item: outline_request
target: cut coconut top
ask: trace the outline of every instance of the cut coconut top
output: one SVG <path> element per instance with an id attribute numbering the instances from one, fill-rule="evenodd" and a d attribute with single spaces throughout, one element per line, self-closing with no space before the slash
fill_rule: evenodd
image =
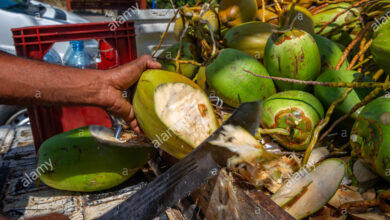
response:
<path id="1" fill-rule="evenodd" d="M 326 147 L 321 147 L 313 149 L 312 153 L 311 153 L 307 163 L 308 164 L 314 165 L 319 162 L 326 158 L 330 153 Z"/>
<path id="2" fill-rule="evenodd" d="M 231 125 L 224 125 L 223 130 L 219 136 L 214 140 L 210 141 L 209 143 L 214 145 L 227 148 L 231 151 L 237 154 L 239 157 L 229 159 L 228 165 L 233 165 L 244 161 L 249 163 L 253 163 L 257 158 L 262 157 L 268 158 L 272 154 L 267 153 L 259 142 L 246 130 L 240 127 Z"/>
<path id="3" fill-rule="evenodd" d="M 154 99 L 155 111 L 157 115 L 165 125 L 186 142 L 191 143 L 196 146 L 200 144 L 211 135 L 217 123 L 213 114 L 213 109 L 207 97 L 202 91 L 184 83 L 166 83 L 157 87 L 154 94 Z"/>
<path id="4" fill-rule="evenodd" d="M 313 182 L 312 177 L 308 172 L 307 170 L 300 170 L 292 176 L 292 178 L 288 180 L 288 182 L 281 187 L 276 193 L 272 195 L 271 199 L 277 204 L 281 207 L 282 207 L 287 204 L 298 196 Z M 296 180 L 299 179 L 298 181 Z"/>
<path id="5" fill-rule="evenodd" d="M 328 159 L 322 162 L 310 172 L 311 177 L 313 181 L 307 188 L 292 204 L 284 209 L 292 216 L 297 219 L 301 219 L 306 217 L 316 212 L 326 204 L 333 196 L 336 192 L 339 187 L 344 176 L 346 172 L 346 167 L 343 161 L 336 159 Z M 302 179 L 297 181 L 303 181 Z"/>

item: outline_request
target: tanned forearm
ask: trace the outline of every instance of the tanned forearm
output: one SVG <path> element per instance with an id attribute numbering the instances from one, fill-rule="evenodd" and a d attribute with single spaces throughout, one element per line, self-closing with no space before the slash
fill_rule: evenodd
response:
<path id="1" fill-rule="evenodd" d="M 37 61 L 20 58 L 0 52 L 0 103 L 5 104 L 29 106 L 27 105 L 53 105 L 57 104 L 78 105 L 99 105 L 101 102 L 99 95 L 105 84 L 103 80 L 104 72 L 99 70 L 82 70 L 74 68 L 61 66 Z"/>
<path id="2" fill-rule="evenodd" d="M 153 60 L 150 56 L 144 56 L 128 64 L 123 65 L 117 68 L 105 71 L 101 70 L 83 70 L 46 63 L 17 57 L 0 52 L 0 104 L 31 106 L 44 105 L 42 106 L 55 105 L 88 105 L 101 107 L 113 114 L 126 120 L 135 131 L 140 132 L 131 103 L 128 100 L 123 94 L 124 91 L 134 84 L 145 70 L 151 69 L 161 68 L 161 65 Z M 127 97 L 131 97 L 129 93 Z"/>

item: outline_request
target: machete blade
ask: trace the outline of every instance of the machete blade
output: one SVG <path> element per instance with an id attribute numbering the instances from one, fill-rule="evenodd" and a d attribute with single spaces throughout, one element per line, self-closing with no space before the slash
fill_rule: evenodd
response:
<path id="1" fill-rule="evenodd" d="M 262 105 L 260 101 L 257 102 L 243 103 L 234 111 L 231 117 L 208 138 L 193 151 L 165 172 L 125 201 L 99 218 L 103 220 L 107 219 L 119 219 L 144 220 L 151 219 L 163 213 L 167 208 L 171 207 L 187 196 L 211 178 L 218 175 L 219 171 L 226 163 L 228 159 L 235 155 L 235 154 L 226 148 L 213 146 L 209 143 L 221 134 L 224 125 L 228 125 L 239 126 L 247 130 L 254 136 L 260 123 Z"/>

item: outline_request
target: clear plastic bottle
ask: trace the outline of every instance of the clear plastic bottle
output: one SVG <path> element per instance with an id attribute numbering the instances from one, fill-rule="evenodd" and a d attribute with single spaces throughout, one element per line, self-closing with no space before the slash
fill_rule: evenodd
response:
<path id="1" fill-rule="evenodd" d="M 43 58 L 44 61 L 50 63 L 61 65 L 62 65 L 62 61 L 61 57 L 57 52 L 57 51 L 52 48 L 51 48 L 45 55 Z"/>
<path id="2" fill-rule="evenodd" d="M 64 65 L 83 69 L 88 68 L 93 68 L 93 64 L 94 64 L 91 59 L 87 53 L 84 49 L 84 42 L 82 41 L 70 41 L 70 47 L 67 51 L 64 57 Z"/>

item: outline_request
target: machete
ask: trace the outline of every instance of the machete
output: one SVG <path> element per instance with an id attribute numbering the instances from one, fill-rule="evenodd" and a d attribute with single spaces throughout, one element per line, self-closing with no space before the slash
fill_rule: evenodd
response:
<path id="1" fill-rule="evenodd" d="M 228 159 L 236 154 L 227 149 L 229 148 L 212 145 L 208 142 L 215 140 L 219 135 L 223 135 L 224 125 L 228 125 L 239 126 L 245 129 L 253 135 L 255 134 L 260 123 L 262 105 L 260 101 L 257 102 L 243 103 L 235 110 L 230 118 L 199 146 L 184 158 L 178 162 L 165 172 L 129 198 L 119 205 L 103 215 L 99 219 L 103 220 L 114 219 L 125 220 L 129 219 L 134 220 L 148 220 L 160 215 L 168 208 L 173 206 L 207 181 L 218 174 L 220 169 L 226 166 Z"/>

